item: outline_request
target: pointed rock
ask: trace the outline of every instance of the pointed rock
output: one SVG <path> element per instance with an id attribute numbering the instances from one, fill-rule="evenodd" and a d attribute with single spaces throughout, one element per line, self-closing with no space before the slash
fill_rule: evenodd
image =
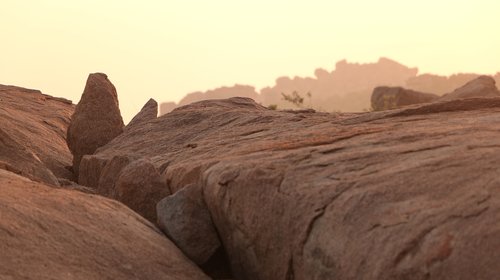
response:
<path id="1" fill-rule="evenodd" d="M 129 128 L 157 118 L 158 114 L 158 106 L 157 102 L 153 99 L 151 98 L 143 107 L 139 113 L 132 119 L 126 127 L 125 129 L 129 129 Z"/>
<path id="2" fill-rule="evenodd" d="M 100 147 L 106 144 L 123 132 L 124 124 L 120 113 L 116 89 L 105 74 L 101 73 L 89 74 L 85 88 L 80 101 L 77 105 L 68 129 L 67 140 L 68 146 L 73 154 L 73 167 L 74 171 L 78 176 L 79 167 L 82 156 L 92 154 Z"/>
<path id="3" fill-rule="evenodd" d="M 465 98 L 484 97 L 500 97 L 500 93 L 495 85 L 495 81 L 492 77 L 488 76 L 480 76 L 461 87 L 452 92 L 445 95 L 438 100 L 441 101 L 445 101 L 455 99 Z"/>

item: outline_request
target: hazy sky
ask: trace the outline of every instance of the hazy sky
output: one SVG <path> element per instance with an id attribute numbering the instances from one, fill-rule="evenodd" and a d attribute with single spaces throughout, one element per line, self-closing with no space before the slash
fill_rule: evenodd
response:
<path id="1" fill-rule="evenodd" d="M 170 0 L 88 0 L 84 1 L 52 0 L 0 0 L 0 84 L 10 84 L 42 90 L 46 94 L 65 97 L 78 102 L 89 72 L 105 72 L 118 90 L 122 114 L 127 122 L 151 96 L 158 101 L 179 101 L 186 93 L 239 83 L 253 85 L 259 88 L 273 84 L 278 76 L 312 76 L 316 68 L 321 67 L 331 71 L 338 60 L 345 58 L 352 62 L 375 62 L 382 55 L 412 67 L 418 66 L 420 71 L 441 74 L 460 72 L 495 73 L 500 70 L 500 0 L 421 0 L 417 1 L 397 0 L 324 0 L 282 0 L 214 0 L 210 1 Z"/>

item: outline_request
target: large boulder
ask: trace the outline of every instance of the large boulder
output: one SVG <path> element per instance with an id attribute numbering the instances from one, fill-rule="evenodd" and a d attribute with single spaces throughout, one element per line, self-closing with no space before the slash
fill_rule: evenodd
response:
<path id="1" fill-rule="evenodd" d="M 496 167 L 500 162 L 498 131 L 500 127 L 500 98 L 463 99 L 418 105 L 387 111 L 358 114 L 330 114 L 311 111 L 271 111 L 245 98 L 233 98 L 225 100 L 203 101 L 179 108 L 170 113 L 117 137 L 95 154 L 84 158 L 86 164 L 80 175 L 84 177 L 102 173 L 102 162 L 110 162 L 117 154 L 150 159 L 173 194 L 194 185 L 199 187 L 205 206 L 194 206 L 207 208 L 236 279 L 495 279 L 499 274 L 500 248 L 500 181 Z"/>
<path id="2" fill-rule="evenodd" d="M 120 113 L 116 89 L 105 74 L 101 73 L 95 73 L 89 75 L 80 101 L 77 105 L 69 126 L 67 136 L 67 142 L 70 149 L 73 154 L 73 168 L 75 173 L 78 174 L 80 163 L 82 156 L 92 154 L 100 147 L 106 144 L 117 136 L 123 132 L 124 124 Z"/>
<path id="3" fill-rule="evenodd" d="M 380 87 L 376 87 L 373 92 L 371 98 L 371 103 L 372 109 L 376 111 L 393 109 L 405 106 L 416 104 L 432 102 L 438 98 L 438 96 L 434 94 L 418 92 L 400 87 L 390 87 L 382 86 Z"/>
<path id="4" fill-rule="evenodd" d="M 465 98 L 484 97 L 500 97 L 500 92 L 496 86 L 496 81 L 492 77 L 488 76 L 480 76 L 461 87 L 457 89 L 450 93 L 446 94 L 439 99 L 441 101 L 445 101 L 455 99 Z"/>
<path id="5" fill-rule="evenodd" d="M 59 180 L 74 180 L 73 174 L 70 170 L 72 156 L 66 144 L 66 133 L 74 107 L 70 100 L 52 97 L 41 93 L 40 91 L 11 86 L 0 85 L 0 169 L 7 169 L 34 180 L 52 185 L 59 185 Z"/>
<path id="6" fill-rule="evenodd" d="M 1 249 L 0 260 L 0 279 L 7 279 L 209 279 L 162 234 L 150 223 L 120 203 L 102 197 L 73 191 L 51 188 L 0 169 L 0 245 Z"/>

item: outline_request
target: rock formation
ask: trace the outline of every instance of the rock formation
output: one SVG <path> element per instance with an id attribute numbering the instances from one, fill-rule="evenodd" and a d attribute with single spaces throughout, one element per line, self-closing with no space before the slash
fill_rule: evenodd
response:
<path id="1" fill-rule="evenodd" d="M 177 109 L 159 118 L 140 112 L 137 122 L 103 146 L 82 157 L 79 168 L 79 185 L 64 177 L 72 158 L 63 140 L 72 110 L 72 103 L 23 89 L 2 87 L 10 92 L 0 96 L 6 106 L 0 107 L 0 248 L 0 275 L 8 279 L 245 279 L 495 279 L 500 273 L 500 223 L 500 181 L 496 167 L 499 163 L 500 97 L 490 78 L 480 77 L 446 96 L 454 99 L 406 106 L 398 109 L 363 113 L 318 113 L 313 110 L 270 110 L 248 98 L 235 98 L 197 102 Z M 398 97 L 422 98 L 421 93 L 389 88 Z M 88 90 L 110 84 L 98 74 Z M 36 133 L 48 138 L 38 139 Z"/>
<path id="2" fill-rule="evenodd" d="M 469 82 L 463 86 L 457 89 L 450 93 L 446 94 L 439 99 L 441 101 L 461 98 L 484 97 L 500 97 L 500 93 L 495 84 L 495 80 L 491 77 L 487 76 L 481 76 Z"/>
<path id="3" fill-rule="evenodd" d="M 144 159 L 139 159 L 141 160 L 134 161 L 123 168 L 115 183 L 112 198 L 122 202 L 141 215 L 152 222 L 157 222 L 156 205 L 163 197 L 170 195 L 170 191 L 166 185 L 162 180 L 158 171 L 152 163 Z"/>
<path id="4" fill-rule="evenodd" d="M 380 58 L 378 62 L 365 64 L 351 63 L 343 60 L 336 63 L 336 68 L 330 72 L 321 68 L 315 70 L 315 77 L 282 77 L 278 78 L 273 86 L 264 88 L 258 93 L 253 87 L 236 85 L 232 87 L 225 87 L 205 92 L 197 92 L 186 95 L 177 106 L 186 105 L 193 102 L 204 100 L 237 97 L 248 97 L 266 106 L 276 105 L 281 109 L 292 109 L 294 105 L 284 100 L 281 93 L 290 94 L 295 91 L 304 97 L 309 91 L 313 96 L 305 101 L 304 105 L 322 111 L 361 111 L 370 107 L 370 95 L 374 87 L 383 85 L 394 86 L 403 86 L 409 78 L 415 77 L 418 71 L 416 68 L 410 68 L 386 58 Z M 163 103 L 166 108 L 161 110 L 161 115 L 173 110 L 173 103 Z"/>
<path id="5" fill-rule="evenodd" d="M 398 87 L 384 87 L 376 87 L 373 92 L 371 98 L 371 108 L 376 111 L 392 109 L 398 108 L 404 106 L 423 103 L 431 102 L 439 98 L 436 94 L 424 93 Z"/>
<path id="6" fill-rule="evenodd" d="M 134 117 L 124 129 L 128 129 L 136 125 L 140 125 L 145 123 L 146 122 L 157 118 L 158 112 L 158 106 L 157 102 L 153 99 L 149 99 L 148 101 L 143 107 L 139 113 L 135 116 Z"/>
<path id="7" fill-rule="evenodd" d="M 89 74 L 85 88 L 80 101 L 77 105 L 69 126 L 67 134 L 67 140 L 68 146 L 73 155 L 73 170 L 77 175 L 82 156 L 92 154 L 100 147 L 104 145 L 117 136 L 122 133 L 124 125 L 119 109 L 116 89 L 105 74 L 99 73 Z"/>
<path id="8" fill-rule="evenodd" d="M 71 165 L 72 156 L 66 144 L 66 133 L 71 114 L 75 111 L 71 101 L 42 94 L 40 91 L 11 86 L 0 85 L 0 169 L 6 169 L 37 181 L 52 185 L 59 185 L 58 179 L 74 179 L 72 172 L 68 169 Z"/>
<path id="9" fill-rule="evenodd" d="M 244 98 L 233 98 L 225 100 L 203 101 L 179 108 L 132 132 L 125 132 L 93 155 L 84 157 L 80 177 L 96 177 L 115 156 L 133 156 L 137 158 L 150 158 L 162 176 L 167 188 L 175 195 L 186 188 L 199 187 L 236 279 L 493 279 L 500 273 L 498 248 L 500 244 L 500 194 L 497 190 L 500 183 L 494 166 L 499 163 L 498 140 L 500 98 L 461 99 L 413 106 L 387 111 L 357 114 L 329 114 L 310 111 L 273 111 Z M 175 208 L 175 202 L 161 201 L 159 210 L 166 206 Z"/>
<path id="10" fill-rule="evenodd" d="M 442 95 L 451 92 L 456 89 L 464 85 L 468 82 L 480 76 L 476 74 L 470 74 L 462 73 L 460 74 L 456 74 L 449 76 L 444 76 L 429 74 L 422 74 L 415 77 L 409 78 L 404 86 L 405 87 L 416 91 L 433 93 L 438 95 Z"/>
<path id="11" fill-rule="evenodd" d="M 0 274 L 2 279 L 189 279 L 209 279 L 151 224 L 118 202 L 96 196 L 73 191 L 54 189 L 18 176 L 10 172 L 0 170 L 0 184 L 1 188 L 0 203 L 0 242 L 1 246 L 0 263 Z"/>

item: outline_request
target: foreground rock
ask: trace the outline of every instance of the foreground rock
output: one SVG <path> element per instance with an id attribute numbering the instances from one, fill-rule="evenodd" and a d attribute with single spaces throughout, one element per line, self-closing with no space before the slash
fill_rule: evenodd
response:
<path id="1" fill-rule="evenodd" d="M 376 111 L 393 109 L 409 105 L 431 102 L 439 98 L 436 94 L 424 93 L 398 87 L 376 87 L 372 93 L 371 100 L 371 104 L 372 108 Z"/>
<path id="2" fill-rule="evenodd" d="M 95 196 L 72 191 L 53 189 L 6 171 L 0 170 L 0 183 L 2 195 L 0 195 L 0 242 L 1 246 L 0 263 L 0 274 L 2 279 L 209 279 L 151 224 L 118 202 Z"/>
<path id="3" fill-rule="evenodd" d="M 56 98 L 43 94 L 39 91 L 17 87 L 0 85 L 0 169 L 6 169 L 34 180 L 52 185 L 59 185 L 59 178 L 68 179 L 74 179 L 72 172 L 67 168 L 71 165 L 72 157 L 66 143 L 66 134 L 71 115 L 74 111 L 74 106 L 70 101 L 60 98 Z"/>
<path id="4" fill-rule="evenodd" d="M 140 159 L 131 163 L 124 167 L 114 185 L 112 194 L 110 197 L 120 201 L 147 219 L 154 223 L 157 221 L 156 204 L 164 197 L 170 195 L 170 191 L 166 185 L 161 179 L 159 172 L 152 163 L 144 159 Z"/>
<path id="5" fill-rule="evenodd" d="M 165 198 L 157 204 L 158 219 L 158 223 L 160 227 L 167 235 L 170 239 L 174 241 L 181 250 L 197 264 L 202 265 L 209 261 L 210 257 L 214 255 L 221 245 L 220 241 L 211 219 L 210 213 L 206 206 L 202 196 L 201 188 L 196 185 L 190 185 Z"/>
<path id="6" fill-rule="evenodd" d="M 397 110 L 359 114 L 330 114 L 307 111 L 287 112 L 271 111 L 243 97 L 225 100 L 204 101 L 180 108 L 132 132 L 120 135 L 94 155 L 83 158 L 86 164 L 80 176 L 98 176 L 104 165 L 118 155 L 150 158 L 164 178 L 165 183 L 173 194 L 191 185 L 200 185 L 203 198 L 224 249 L 227 253 L 235 279 L 495 279 L 500 273 L 500 241 L 500 181 L 496 167 L 500 162 L 498 130 L 500 132 L 500 98 L 466 99 L 412 106 Z"/>
<path id="7" fill-rule="evenodd" d="M 445 101 L 455 99 L 463 98 L 484 97 L 500 97 L 500 91 L 497 89 L 495 80 L 491 77 L 487 76 L 480 76 L 461 87 L 456 89 L 456 90 L 443 96 L 438 100 Z"/>
<path id="8" fill-rule="evenodd" d="M 73 155 L 73 167 L 75 174 L 78 174 L 80 162 L 83 155 L 93 154 L 96 149 L 106 144 L 118 135 L 122 133 L 124 126 L 122 118 L 120 114 L 116 90 L 105 74 L 99 73 L 89 74 L 85 88 L 80 101 L 77 106 L 71 120 L 67 135 L 67 143 Z"/>

